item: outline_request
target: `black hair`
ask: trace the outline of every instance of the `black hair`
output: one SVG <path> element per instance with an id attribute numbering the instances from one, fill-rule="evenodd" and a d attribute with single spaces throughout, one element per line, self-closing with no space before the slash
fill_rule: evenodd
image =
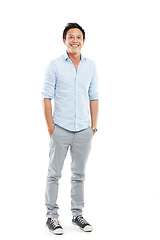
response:
<path id="1" fill-rule="evenodd" d="M 83 28 L 79 25 L 76 23 L 68 23 L 65 28 L 63 32 L 63 39 L 67 40 L 66 39 L 67 31 L 70 30 L 68 29 L 77 28 L 81 30 L 83 34 L 83 41 L 85 38 L 85 32 Z"/>

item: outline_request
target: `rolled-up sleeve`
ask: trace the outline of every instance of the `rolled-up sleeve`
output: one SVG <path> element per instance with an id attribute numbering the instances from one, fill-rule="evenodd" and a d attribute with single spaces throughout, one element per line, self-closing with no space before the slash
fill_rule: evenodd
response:
<path id="1" fill-rule="evenodd" d="M 44 84 L 42 94 L 42 98 L 45 99 L 43 98 L 48 98 L 53 99 L 55 95 L 56 78 L 56 73 L 54 63 L 51 61 L 48 65 L 45 71 L 44 76 Z"/>
<path id="2" fill-rule="evenodd" d="M 89 100 L 97 100 L 99 99 L 98 88 L 98 78 L 96 68 L 96 66 L 94 62 L 93 71 L 93 77 L 92 77 L 88 92 L 89 98 Z"/>

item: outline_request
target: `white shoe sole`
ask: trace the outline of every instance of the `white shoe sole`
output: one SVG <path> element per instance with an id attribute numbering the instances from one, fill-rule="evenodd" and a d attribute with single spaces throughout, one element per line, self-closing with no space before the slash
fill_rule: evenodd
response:
<path id="1" fill-rule="evenodd" d="M 52 229 L 51 231 L 47 225 L 46 226 L 49 230 L 50 232 L 56 235 L 62 235 L 64 232 L 64 230 L 59 228 L 53 231 Z"/>
<path id="2" fill-rule="evenodd" d="M 77 224 L 73 222 L 72 223 L 72 224 L 78 227 L 83 231 L 86 232 L 91 232 L 93 230 L 92 226 L 87 226 L 84 228 L 80 228 Z"/>

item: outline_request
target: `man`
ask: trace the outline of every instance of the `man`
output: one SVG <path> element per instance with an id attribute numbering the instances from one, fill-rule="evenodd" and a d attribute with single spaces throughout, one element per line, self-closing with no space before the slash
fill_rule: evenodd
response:
<path id="1" fill-rule="evenodd" d="M 59 208 L 57 204 L 58 190 L 58 182 L 61 176 L 64 161 L 69 147 L 70 147 L 71 157 L 72 158 L 71 167 L 72 174 L 71 181 L 71 209 L 73 217 L 72 223 L 78 226 L 84 231 L 92 231 L 92 226 L 82 217 L 82 209 L 84 205 L 84 189 L 85 167 L 90 150 L 92 138 L 97 130 L 98 104 L 97 76 L 94 62 L 84 57 L 81 53 L 81 49 L 85 41 L 85 31 L 76 23 L 69 23 L 65 28 L 63 32 L 63 41 L 67 49 L 66 53 L 62 56 L 50 62 L 45 72 L 44 84 L 43 93 L 42 91 L 44 113 L 50 137 L 50 147 L 49 156 L 50 158 L 48 172 L 46 187 L 46 195 L 45 202 L 47 209 L 47 215 L 48 219 L 46 224 L 50 231 L 56 234 L 63 234 L 63 229 L 58 220 L 58 210 Z M 54 105 L 53 118 L 52 115 L 52 108 L 51 101 L 54 97 Z M 90 116 L 91 118 L 91 128 L 90 125 Z"/>

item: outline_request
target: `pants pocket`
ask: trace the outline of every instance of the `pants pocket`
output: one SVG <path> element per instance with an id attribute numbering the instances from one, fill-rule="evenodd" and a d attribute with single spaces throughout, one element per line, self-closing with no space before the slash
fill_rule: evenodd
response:
<path id="1" fill-rule="evenodd" d="M 54 130 L 52 134 L 50 139 L 52 139 L 55 133 L 56 127 L 56 125 L 54 125 Z"/>
<path id="2" fill-rule="evenodd" d="M 90 128 L 92 135 L 93 138 L 93 131 L 91 127 Z"/>

